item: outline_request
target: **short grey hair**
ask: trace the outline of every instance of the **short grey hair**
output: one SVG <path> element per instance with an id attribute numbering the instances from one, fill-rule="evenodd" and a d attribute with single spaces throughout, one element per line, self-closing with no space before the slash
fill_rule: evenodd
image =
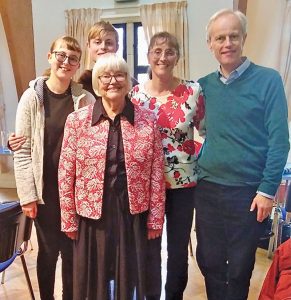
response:
<path id="1" fill-rule="evenodd" d="M 227 14 L 233 15 L 237 17 L 241 25 L 241 29 L 244 36 L 246 35 L 247 31 L 247 19 L 245 15 L 240 11 L 238 10 L 234 11 L 230 9 L 222 9 L 213 14 L 210 18 L 206 27 L 206 37 L 207 41 L 210 41 L 210 36 L 211 26 L 213 23 L 215 21 L 220 17 L 223 15 L 229 15 Z"/>
<path id="2" fill-rule="evenodd" d="M 105 72 L 123 72 L 127 74 L 126 83 L 127 81 L 128 87 L 128 92 L 129 92 L 132 86 L 131 78 L 128 65 L 124 59 L 116 54 L 117 53 L 106 53 L 101 56 L 96 62 L 93 68 L 92 77 L 92 83 L 93 89 L 97 96 L 100 96 L 99 90 L 99 86 L 100 82 L 98 77 L 104 73 Z"/>

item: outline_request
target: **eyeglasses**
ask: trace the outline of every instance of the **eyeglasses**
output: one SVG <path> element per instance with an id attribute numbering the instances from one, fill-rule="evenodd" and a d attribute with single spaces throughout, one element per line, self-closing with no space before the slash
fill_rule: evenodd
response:
<path id="1" fill-rule="evenodd" d="M 117 82 L 124 82 L 126 80 L 127 74 L 125 73 L 118 73 L 114 75 L 106 74 L 101 75 L 98 77 L 103 84 L 110 84 L 110 81 L 111 83 L 113 76 L 115 80 Z"/>
<path id="2" fill-rule="evenodd" d="M 64 52 L 62 52 L 54 51 L 55 57 L 58 62 L 65 62 L 68 57 L 68 62 L 71 66 L 75 66 L 79 64 L 80 59 L 77 56 L 73 55 L 69 56 Z"/>
<path id="3" fill-rule="evenodd" d="M 157 59 L 161 58 L 161 57 L 164 52 L 164 56 L 168 58 L 172 58 L 172 57 L 176 56 L 177 53 L 176 50 L 172 49 L 167 49 L 163 51 L 159 49 L 154 49 L 156 50 L 152 50 L 148 52 L 154 57 L 152 58 Z"/>

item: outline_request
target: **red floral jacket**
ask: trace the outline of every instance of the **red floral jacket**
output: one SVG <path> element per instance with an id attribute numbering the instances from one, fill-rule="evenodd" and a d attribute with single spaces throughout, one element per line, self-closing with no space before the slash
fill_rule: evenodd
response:
<path id="1" fill-rule="evenodd" d="M 61 227 L 64 232 L 78 231 L 78 215 L 94 219 L 101 218 L 106 155 L 109 123 L 105 118 L 92 127 L 92 118 L 93 104 L 70 114 L 66 122 L 59 166 L 59 189 L 61 212 Z M 124 147 L 125 163 L 128 187 L 129 205 L 131 214 L 136 214 L 149 210 L 147 225 L 149 229 L 162 229 L 164 220 L 165 190 L 163 167 L 164 159 L 160 134 L 156 124 L 156 117 L 150 112 L 135 105 L 134 112 L 134 127 L 125 117 L 121 116 L 121 127 Z"/>

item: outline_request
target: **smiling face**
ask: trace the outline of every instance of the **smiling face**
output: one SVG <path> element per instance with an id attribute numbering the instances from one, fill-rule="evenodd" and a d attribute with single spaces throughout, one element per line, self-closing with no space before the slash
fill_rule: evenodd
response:
<path id="1" fill-rule="evenodd" d="M 75 74 L 77 70 L 80 66 L 79 60 L 80 60 L 81 53 L 79 51 L 73 50 L 69 50 L 67 47 L 66 43 L 65 43 L 61 41 L 55 44 L 53 48 L 48 54 L 48 61 L 51 67 L 51 76 L 55 76 L 60 79 L 63 80 L 70 80 Z M 78 60 L 77 64 L 76 60 Z"/>
<path id="2" fill-rule="evenodd" d="M 173 70 L 178 61 L 178 54 L 177 49 L 174 48 L 169 41 L 163 38 L 157 38 L 155 42 L 148 52 L 148 61 L 150 65 L 153 77 L 156 76 L 160 77 L 161 76 L 172 76 L 173 74 Z"/>
<path id="3" fill-rule="evenodd" d="M 112 101 L 117 101 L 124 100 L 125 96 L 127 95 L 129 91 L 127 79 L 127 74 L 121 71 L 117 70 L 110 70 L 108 69 L 103 72 L 98 78 L 99 82 L 99 93 L 102 98 Z"/>
<path id="4" fill-rule="evenodd" d="M 90 57 L 95 63 L 98 59 L 100 57 L 106 53 L 116 53 L 118 49 L 118 33 L 112 24 L 103 20 L 101 20 L 93 25 L 90 29 L 88 33 L 87 40 L 87 45 Z"/>
<path id="5" fill-rule="evenodd" d="M 120 57 L 116 54 L 111 53 L 107 53 L 99 58 L 95 64 L 93 69 L 92 78 L 92 82 L 93 88 L 96 94 L 104 99 L 111 101 L 124 101 L 125 96 L 127 95 L 131 88 L 131 83 L 129 71 L 128 66 L 124 59 Z"/>
<path id="6" fill-rule="evenodd" d="M 97 61 L 99 57 L 106 53 L 116 53 L 118 49 L 118 44 L 117 42 L 115 33 L 111 32 L 104 32 L 103 30 L 103 33 L 89 40 L 88 44 L 88 48 L 90 56 L 91 59 L 95 62 Z"/>
<path id="7" fill-rule="evenodd" d="M 215 57 L 221 65 L 222 72 L 227 75 L 237 68 L 242 62 L 242 52 L 244 43 L 246 38 L 246 34 L 243 34 L 242 27 L 240 22 L 237 16 L 233 14 L 228 13 L 220 16 L 215 20 L 214 20 L 209 29 L 209 35 L 208 44 L 209 48 L 213 53 Z"/>

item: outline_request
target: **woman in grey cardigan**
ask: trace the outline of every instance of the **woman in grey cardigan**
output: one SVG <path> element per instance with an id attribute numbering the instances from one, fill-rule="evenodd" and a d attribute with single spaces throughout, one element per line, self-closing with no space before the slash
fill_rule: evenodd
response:
<path id="1" fill-rule="evenodd" d="M 37 273 L 41 300 L 53 300 L 56 264 L 60 252 L 62 259 L 63 300 L 72 300 L 72 241 L 60 230 L 60 212 L 57 177 L 58 166 L 65 122 L 68 114 L 79 108 L 95 101 L 91 94 L 82 89 L 82 86 L 70 80 L 79 67 L 81 52 L 78 42 L 73 37 L 62 37 L 54 41 L 48 54 L 48 61 L 50 65 L 49 77 L 40 77 L 31 82 L 28 88 L 21 97 L 17 110 L 16 119 L 16 136 L 25 136 L 25 141 L 21 148 L 14 152 L 14 165 L 17 191 L 24 214 L 31 218 L 35 219 L 35 224 L 39 248 L 37 260 Z"/>

